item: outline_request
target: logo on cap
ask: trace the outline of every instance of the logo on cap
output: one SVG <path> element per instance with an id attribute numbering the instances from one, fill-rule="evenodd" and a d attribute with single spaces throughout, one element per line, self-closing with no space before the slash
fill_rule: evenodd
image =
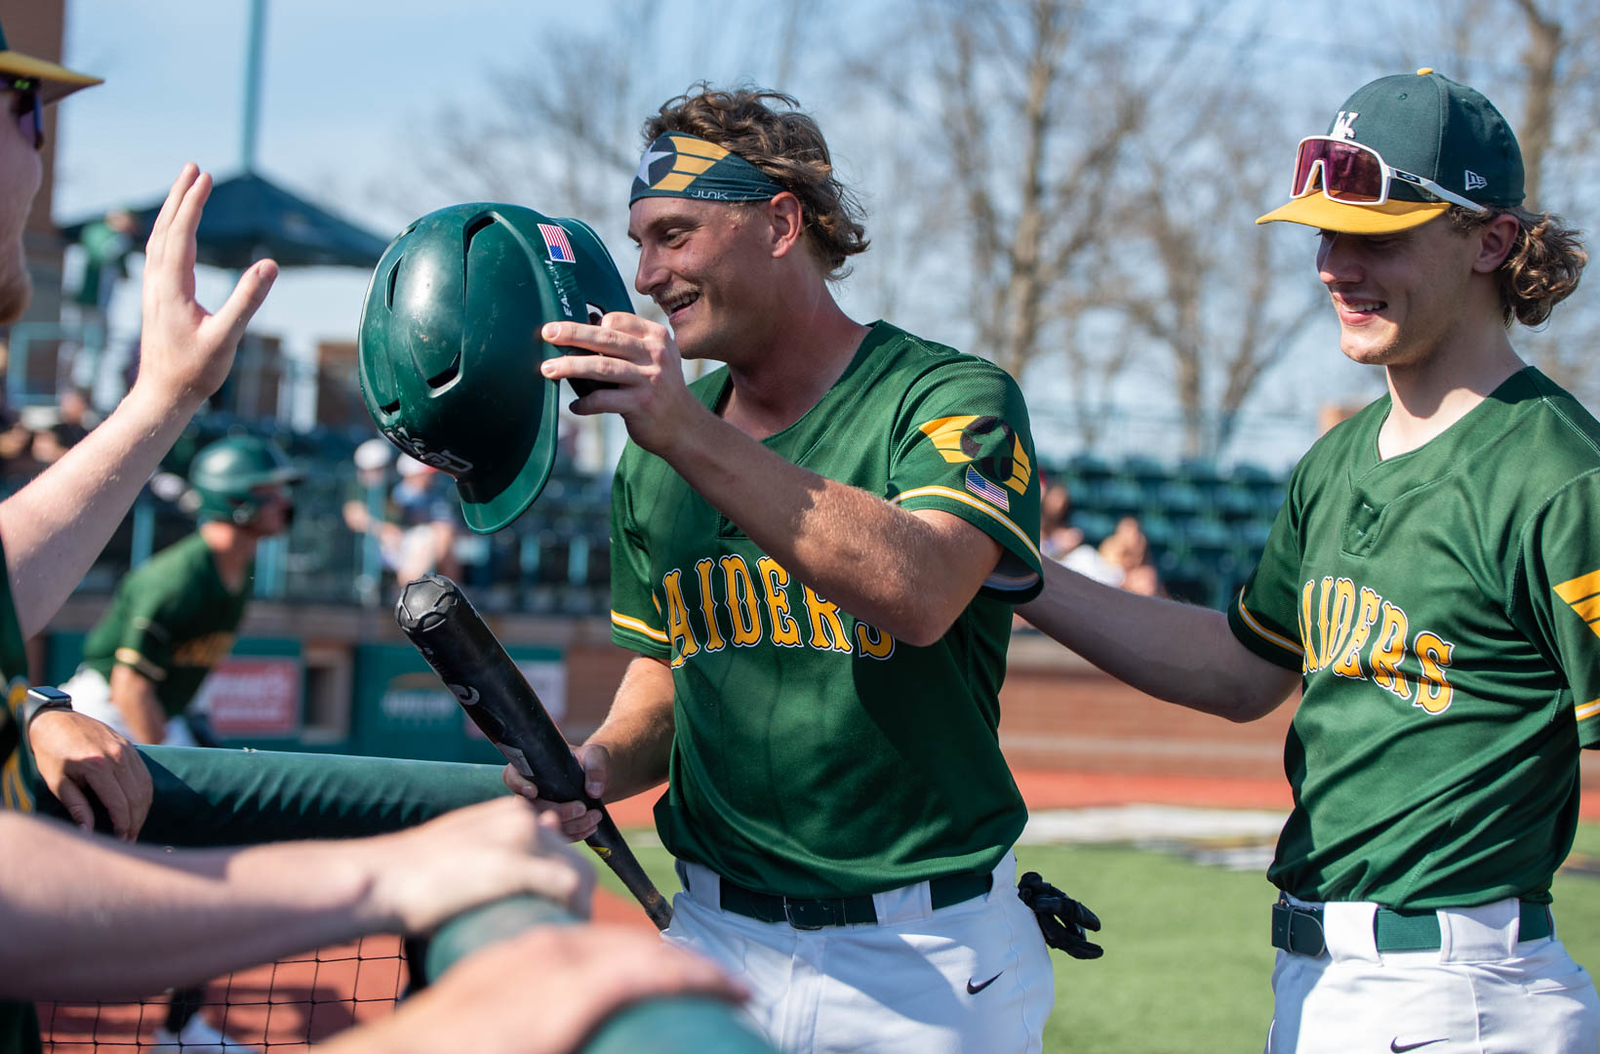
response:
<path id="1" fill-rule="evenodd" d="M 1471 191 L 1483 188 L 1488 186 L 1488 181 L 1482 176 L 1471 170 L 1464 170 L 1465 189 L 1470 192 Z"/>
<path id="2" fill-rule="evenodd" d="M 1350 140 L 1354 140 L 1355 136 L 1353 124 L 1360 113 L 1352 111 L 1340 111 L 1329 135 L 1329 137 Z"/>

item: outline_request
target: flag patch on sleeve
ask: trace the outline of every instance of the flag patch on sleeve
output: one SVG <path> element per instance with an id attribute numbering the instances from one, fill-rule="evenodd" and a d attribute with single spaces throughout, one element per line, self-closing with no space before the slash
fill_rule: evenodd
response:
<path id="1" fill-rule="evenodd" d="M 972 493 L 1005 511 L 1009 511 L 1009 498 L 1004 488 L 992 482 L 980 474 L 975 466 L 968 466 L 965 475 L 965 486 Z"/>

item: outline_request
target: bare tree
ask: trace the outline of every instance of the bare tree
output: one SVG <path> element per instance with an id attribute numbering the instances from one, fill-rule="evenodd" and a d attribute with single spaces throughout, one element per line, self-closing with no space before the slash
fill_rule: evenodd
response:
<path id="1" fill-rule="evenodd" d="M 800 46 L 809 21 L 828 17 L 829 4 L 783 0 L 780 11 L 781 34 L 767 32 L 770 13 L 723 0 L 701 5 L 693 29 L 667 20 L 661 4 L 643 0 L 619 0 L 589 33 L 566 35 L 557 46 L 545 42 L 536 67 L 485 71 L 488 106 L 446 105 L 430 117 L 433 147 L 410 158 L 412 179 L 397 182 L 386 194 L 454 200 L 499 200 L 526 203 L 549 213 L 579 216 L 594 226 L 615 249 L 625 230 L 627 189 L 643 145 L 638 136 L 644 121 L 662 102 L 703 78 L 718 83 L 755 83 L 782 88 L 785 78 L 802 75 L 807 53 Z"/>
<path id="2" fill-rule="evenodd" d="M 904 36 L 916 48 L 912 61 L 923 76 L 892 85 L 901 103 L 924 130 L 918 144 L 937 147 L 919 168 L 948 189 L 939 202 L 955 206 L 941 220 L 954 233 L 968 266 L 969 311 L 976 349 L 1017 375 L 1055 340 L 1048 333 L 1052 304 L 1068 297 L 1078 263 L 1104 232 L 1101 218 L 1130 134 L 1145 118 L 1159 75 L 1141 80 L 1135 70 L 1162 66 L 1144 53 L 1136 32 L 1096 17 L 1094 6 L 1081 0 L 928 0 L 913 7 Z M 905 75 L 880 71 L 881 81 Z"/>
<path id="3" fill-rule="evenodd" d="M 1214 459 L 1230 442 L 1242 408 L 1266 372 L 1276 365 L 1327 301 L 1307 270 L 1311 244 L 1257 228 L 1252 221 L 1283 183 L 1286 166 L 1262 159 L 1261 134 L 1281 120 L 1281 101 L 1264 99 L 1253 86 L 1193 85 L 1184 107 L 1152 120 L 1136 134 L 1139 169 L 1128 173 L 1114 219 L 1121 245 L 1100 274 L 1099 300 L 1120 310 L 1137 336 L 1165 353 L 1182 424 L 1184 454 Z"/>
<path id="4" fill-rule="evenodd" d="M 943 256 L 965 262 L 966 300 L 945 303 L 967 314 L 972 348 L 1020 377 L 1035 360 L 1060 358 L 1072 382 L 1069 400 L 1081 442 L 1095 445 L 1125 371 L 1169 363 L 1173 398 L 1182 408 L 1187 450 L 1214 455 L 1231 435 L 1238 412 L 1314 310 L 1305 292 L 1286 294 L 1282 241 L 1256 236 L 1251 209 L 1269 196 L 1258 183 L 1262 107 L 1243 89 L 1222 90 L 1223 70 L 1239 67 L 1195 52 L 1224 3 L 1200 3 L 1177 21 L 1154 21 L 1077 0 L 926 0 L 911 6 L 900 29 L 905 64 L 886 67 L 877 58 L 860 69 L 922 133 L 904 138 L 923 153 L 911 162 L 925 185 L 922 232 L 943 237 Z M 1242 229 L 1221 250 L 1215 228 L 1227 225 Z M 1224 301 L 1238 304 L 1225 324 L 1215 317 Z M 1175 172 L 1179 156 L 1192 162 Z"/>

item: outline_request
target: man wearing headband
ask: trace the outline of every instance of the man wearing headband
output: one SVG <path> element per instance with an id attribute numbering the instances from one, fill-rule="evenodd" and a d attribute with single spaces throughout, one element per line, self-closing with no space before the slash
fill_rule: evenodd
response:
<path id="1" fill-rule="evenodd" d="M 549 324 L 545 340 L 599 354 L 552 357 L 544 374 L 615 384 L 576 401 L 577 413 L 620 413 L 631 437 L 613 483 L 612 570 L 613 640 L 636 653 L 604 725 L 578 750 L 594 795 L 617 799 L 670 782 L 656 809 L 657 826 L 684 882 L 668 938 L 709 955 L 752 988 L 751 1012 L 782 1050 L 1037 1051 L 1054 992 L 1050 957 L 1032 913 L 1018 899 L 1011 851 L 1027 813 L 997 744 L 998 701 L 1013 606 L 1039 590 L 1039 496 L 1027 412 L 1015 382 L 997 367 L 880 322 L 862 326 L 842 313 L 829 286 L 867 245 L 856 204 L 836 179 L 821 132 L 785 95 L 704 89 L 668 102 L 644 127 L 648 143 L 630 194 L 630 235 L 641 248 L 635 288 L 657 302 L 669 325 L 615 312 L 597 325 Z M 570 836 L 588 835 L 599 818 L 576 803 L 559 808 Z M 724 364 L 686 386 L 680 358 Z M 538 792 L 508 769 L 508 782 L 532 798 Z"/>
<path id="2" fill-rule="evenodd" d="M 1130 596 L 1049 565 L 1046 593 L 1022 613 L 1051 636 L 1144 692 L 1240 722 L 1261 717 L 1301 688 L 1285 758 L 1295 803 L 1267 877 L 1282 891 L 1271 916 L 1276 1006 L 1268 1052 L 1532 1051 L 1593 1054 L 1600 1042 L 1600 1008 L 1592 982 L 1561 945 L 1551 911 L 1551 878 L 1572 844 L 1579 809 L 1579 749 L 1600 746 L 1600 427 L 1571 395 L 1519 358 L 1508 337 L 1512 321 L 1537 326 L 1577 285 L 1587 254 L 1558 218 L 1523 207 L 1523 170 L 1517 141 L 1501 114 L 1478 92 L 1426 69 L 1366 84 L 1340 108 L 1327 133 L 1300 142 L 1289 203 L 1260 218 L 1318 228 L 1317 261 L 1349 359 L 1385 368 L 1389 393 L 1320 438 L 1296 468 L 1262 559 L 1227 614 Z"/>

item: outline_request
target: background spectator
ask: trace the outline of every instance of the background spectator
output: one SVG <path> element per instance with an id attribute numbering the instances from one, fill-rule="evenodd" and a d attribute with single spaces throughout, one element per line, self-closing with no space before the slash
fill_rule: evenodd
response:
<path id="1" fill-rule="evenodd" d="M 1118 584 L 1126 591 L 1155 596 L 1164 593 L 1155 568 L 1149 559 L 1149 544 L 1137 518 L 1131 515 L 1120 518 L 1113 532 L 1100 545 L 1099 554 L 1106 563 L 1120 572 Z"/>
<path id="2" fill-rule="evenodd" d="M 1109 560 L 1094 546 L 1087 544 L 1082 530 L 1070 525 L 1068 521 L 1071 507 L 1070 494 L 1065 484 L 1053 481 L 1047 483 L 1041 495 L 1041 553 L 1046 557 L 1104 584 L 1118 586 L 1123 585 L 1125 570 L 1120 563 Z"/>

